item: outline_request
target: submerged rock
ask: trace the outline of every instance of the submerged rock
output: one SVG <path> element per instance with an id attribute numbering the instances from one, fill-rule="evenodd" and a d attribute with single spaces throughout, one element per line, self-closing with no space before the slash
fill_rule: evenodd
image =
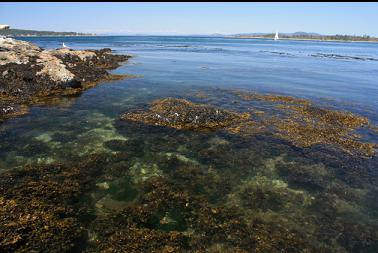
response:
<path id="1" fill-rule="evenodd" d="M 100 189 L 104 190 L 108 190 L 110 187 L 108 183 L 109 182 L 100 182 L 102 183 L 97 183 L 96 186 Z"/>
<path id="2" fill-rule="evenodd" d="M 6 119 L 9 118 L 24 114 L 28 111 L 27 106 L 14 104 L 15 103 L 9 103 L 0 101 L 0 123 Z"/>
<path id="3" fill-rule="evenodd" d="M 309 56 L 323 58 L 327 58 L 345 60 L 353 60 L 370 61 L 378 61 L 378 58 L 369 57 L 353 56 L 336 54 L 318 53 L 314 54 L 310 54 Z"/>
<path id="4" fill-rule="evenodd" d="M 139 162 L 135 162 L 130 168 L 129 172 L 132 177 L 132 179 L 134 183 L 138 183 L 143 182 L 153 177 L 160 177 L 162 176 L 162 172 L 158 167 L 156 164 L 150 164 Z"/>
<path id="5" fill-rule="evenodd" d="M 128 202 L 126 201 L 117 200 L 113 198 L 108 194 L 96 202 L 95 206 L 97 210 L 97 214 L 100 215 L 102 215 L 113 212 L 119 212 L 123 210 L 128 204 Z"/>

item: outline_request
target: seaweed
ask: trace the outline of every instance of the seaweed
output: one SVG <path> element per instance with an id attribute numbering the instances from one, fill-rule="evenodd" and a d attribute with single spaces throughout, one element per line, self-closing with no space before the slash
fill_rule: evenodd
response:
<path id="1" fill-rule="evenodd" d="M 284 178 L 289 182 L 291 186 L 305 188 L 309 190 L 314 190 L 316 191 L 323 190 L 329 185 L 332 178 L 330 173 L 321 165 L 302 165 L 294 163 L 278 163 L 277 168 L 279 175 Z"/>
<path id="2" fill-rule="evenodd" d="M 148 110 L 138 109 L 121 114 L 121 120 L 133 121 L 153 126 L 165 126 L 177 129 L 200 130 L 212 130 L 221 129 L 233 134 L 245 136 L 270 133 L 282 139 L 290 141 L 294 145 L 301 148 L 307 148 L 319 145 L 325 145 L 339 148 L 352 155 L 370 157 L 374 156 L 377 145 L 363 140 L 358 131 L 364 128 L 374 129 L 367 118 L 350 112 L 333 110 L 313 105 L 309 100 L 287 96 L 269 94 L 269 95 L 234 90 L 225 91 L 249 101 L 255 100 L 270 104 L 266 109 L 270 109 L 266 113 L 259 108 L 249 105 L 248 110 L 252 112 L 253 116 L 246 112 L 240 113 L 205 104 L 196 104 L 184 99 L 169 98 L 154 100 Z"/>
<path id="3" fill-rule="evenodd" d="M 166 98 L 153 101 L 151 106 L 148 111 L 142 111 L 128 112 L 121 115 L 121 119 L 142 122 L 146 124 L 153 125 L 167 126 L 178 129 L 210 129 L 225 128 L 231 125 L 239 123 L 248 119 L 250 115 L 246 113 L 241 114 L 203 104 L 196 104 L 184 99 Z"/>
<path id="4" fill-rule="evenodd" d="M 101 171 L 101 166 L 96 165 L 99 159 L 93 156 L 85 163 L 78 166 L 64 166 L 59 164 L 45 165 L 32 165 L 16 170 L 5 172 L 0 175 L 0 191 L 1 195 L 0 202 L 0 252 L 29 252 L 33 251 L 46 252 L 57 252 L 78 251 L 85 247 L 86 235 L 81 218 L 88 212 L 85 207 L 78 207 L 77 203 L 83 194 L 88 190 L 94 179 Z"/>
<path id="5" fill-rule="evenodd" d="M 130 206 L 117 215 L 101 219 L 93 222 L 91 230 L 96 233 L 96 239 L 92 243 L 93 249 L 97 249 L 115 251 L 125 249 L 130 252 L 142 249 L 149 252 L 163 252 L 169 248 L 174 251 L 187 252 L 205 251 L 219 244 L 226 248 L 239 252 L 268 252 L 301 252 L 305 249 L 312 249 L 313 247 L 304 237 L 294 230 L 276 225 L 260 219 L 246 220 L 237 208 L 222 206 L 214 207 L 205 198 L 206 192 L 198 191 L 194 188 L 188 188 L 180 181 L 173 181 L 161 178 L 154 178 L 144 182 L 140 198 Z M 196 185 L 205 183 L 194 175 L 191 180 Z M 148 238 L 155 241 L 146 240 Z"/>
<path id="6" fill-rule="evenodd" d="M 330 110 L 313 106 L 292 105 L 288 106 L 281 106 L 282 110 L 285 110 L 289 115 L 287 118 L 278 120 L 272 123 L 277 126 L 279 136 L 289 140 L 299 147 L 309 147 L 317 144 L 328 145 L 336 145 L 340 147 L 345 151 L 354 154 L 364 155 L 370 157 L 374 155 L 376 145 L 374 144 L 360 141 L 360 136 L 355 133 L 355 130 L 368 125 L 369 122 L 367 118 L 347 112 Z"/>

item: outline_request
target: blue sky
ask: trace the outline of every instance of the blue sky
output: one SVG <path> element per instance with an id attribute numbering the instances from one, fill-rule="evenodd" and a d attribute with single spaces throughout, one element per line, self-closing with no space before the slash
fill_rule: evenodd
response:
<path id="1" fill-rule="evenodd" d="M 15 28 L 26 29 L 64 31 L 91 32 L 102 34 L 114 33 L 121 34 L 133 34 L 137 33 L 150 34 L 205 34 L 218 33 L 227 34 L 257 32 L 273 32 L 277 30 L 281 32 L 294 32 L 298 31 L 315 32 L 325 34 L 349 34 L 378 36 L 378 3 L 0 3 L 0 24 L 8 24 Z"/>

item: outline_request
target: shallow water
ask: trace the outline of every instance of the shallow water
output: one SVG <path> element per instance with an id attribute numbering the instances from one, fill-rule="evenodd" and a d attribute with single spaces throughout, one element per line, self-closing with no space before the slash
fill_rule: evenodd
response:
<path id="1" fill-rule="evenodd" d="M 59 47 L 62 42 L 75 49 L 94 49 L 109 47 L 119 54 L 132 54 L 134 58 L 113 72 L 138 75 L 137 78 L 102 83 L 76 97 L 63 98 L 54 104 L 34 106 L 26 116 L 10 120 L 0 126 L 0 170 L 5 171 L 23 167 L 27 164 L 77 163 L 87 159 L 89 155 L 100 154 L 108 157 L 103 174 L 94 180 L 97 185 L 85 193 L 87 200 L 81 203 L 92 210 L 95 218 L 85 226 L 90 237 L 84 246 L 91 250 L 109 247 L 107 236 L 101 234 L 102 219 L 111 224 L 109 215 L 121 213 L 126 207 L 135 206 L 142 208 L 151 200 L 151 187 L 162 190 L 155 185 L 157 180 L 162 189 L 168 184 L 166 191 L 158 200 L 168 204 L 151 215 L 158 220 L 136 225 L 140 228 L 168 232 L 177 231 L 191 239 L 185 250 L 192 247 L 211 252 L 234 252 L 237 248 L 249 252 L 257 239 L 248 238 L 241 242 L 232 237 L 245 236 L 241 231 L 214 229 L 211 233 L 194 221 L 203 219 L 201 211 L 194 207 L 191 215 L 181 209 L 180 199 L 170 198 L 170 191 L 188 194 L 194 205 L 201 199 L 212 208 L 237 209 L 237 215 L 231 215 L 227 220 L 242 218 L 245 224 L 258 217 L 265 224 L 276 224 L 303 234 L 308 245 L 329 252 L 377 252 L 378 205 L 378 157 L 361 158 L 348 155 L 340 149 L 320 146 L 305 148 L 294 147 L 291 143 L 266 134 L 245 137 L 219 131 L 205 132 L 172 129 L 119 121 L 120 114 L 131 109 L 146 107 L 154 99 L 169 97 L 187 98 L 192 101 L 210 104 L 237 111 L 246 111 L 251 104 L 226 95 L 224 89 L 235 88 L 261 92 L 269 92 L 305 98 L 323 106 L 349 111 L 368 117 L 372 123 L 378 124 L 378 60 L 337 59 L 314 57 L 318 53 L 378 59 L 378 44 L 304 41 L 277 41 L 258 39 L 242 39 L 175 37 L 118 37 L 24 38 L 45 48 Z M 366 141 L 378 143 L 377 134 L 371 133 L 364 136 Z M 281 246 L 288 252 L 301 251 L 301 244 L 288 248 Z M 284 231 L 265 241 L 284 239 Z M 261 252 L 274 251 L 261 242 Z M 216 238 L 204 243 L 212 232 Z M 113 232 L 123 230 L 112 224 Z M 200 241 L 196 236 L 206 234 Z M 222 232 L 231 238 L 222 238 Z M 206 95 L 198 97 L 198 91 Z M 210 211 L 215 215 L 219 211 Z"/>

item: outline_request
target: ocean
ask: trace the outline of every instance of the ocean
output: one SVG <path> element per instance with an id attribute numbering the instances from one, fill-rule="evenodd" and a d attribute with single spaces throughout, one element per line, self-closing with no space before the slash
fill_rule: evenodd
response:
<path id="1" fill-rule="evenodd" d="M 95 36 L 91 37 L 38 37 L 18 38 L 48 49 L 61 47 L 63 42 L 72 49 L 90 49 L 111 48 L 114 53 L 133 55 L 130 60 L 111 73 L 118 74 L 130 74 L 131 78 L 103 82 L 77 96 L 61 98 L 31 107 L 27 115 L 9 120 L 0 126 L 0 171 L 22 170 L 25 166 L 64 164 L 72 166 L 91 160 L 94 155 L 101 157 L 102 172 L 84 192 L 75 206 L 88 208 L 91 219 L 87 214 L 78 217 L 88 236 L 81 244 L 81 250 L 95 250 L 139 245 L 144 253 L 153 249 L 168 252 L 184 252 L 196 249 L 200 252 L 283 252 L 301 252 L 305 249 L 327 252 L 377 252 L 378 204 L 378 156 L 360 157 L 332 144 L 299 145 L 291 139 L 259 132 L 246 136 L 218 130 L 201 132 L 120 121 L 120 115 L 125 112 L 149 108 L 151 101 L 172 97 L 211 105 L 238 112 L 246 112 L 252 107 L 263 110 L 270 107 L 231 96 L 230 91 L 239 91 L 290 96 L 308 101 L 317 106 L 337 111 L 347 111 L 367 118 L 372 126 L 378 124 L 378 43 L 367 43 L 224 38 L 219 37 L 150 36 Z M 378 133 L 361 128 L 358 132 L 363 142 L 378 144 Z M 164 249 L 148 241 L 140 242 L 145 234 L 163 241 Z M 135 238 L 122 241 L 118 235 L 131 233 Z M 172 233 L 181 238 L 172 243 Z M 127 217 L 134 222 L 127 223 Z"/>

